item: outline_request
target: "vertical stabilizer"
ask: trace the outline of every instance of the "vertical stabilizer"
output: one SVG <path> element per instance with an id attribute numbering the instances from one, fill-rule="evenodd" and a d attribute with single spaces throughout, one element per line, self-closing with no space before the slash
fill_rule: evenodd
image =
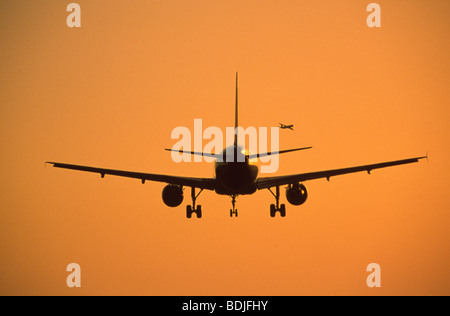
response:
<path id="1" fill-rule="evenodd" d="M 236 72 L 236 83 L 235 102 L 235 133 L 234 146 L 237 146 L 238 144 L 238 129 L 237 129 L 239 125 L 238 124 L 238 72 Z"/>

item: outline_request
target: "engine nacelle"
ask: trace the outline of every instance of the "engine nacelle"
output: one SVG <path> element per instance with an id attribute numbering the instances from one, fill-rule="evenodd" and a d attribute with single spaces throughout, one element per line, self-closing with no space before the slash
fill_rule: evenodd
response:
<path id="1" fill-rule="evenodd" d="M 306 187 L 302 184 L 297 184 L 293 185 L 289 185 L 286 190 L 286 197 L 288 201 L 290 204 L 298 206 L 303 204 L 306 202 L 308 195 Z"/>
<path id="2" fill-rule="evenodd" d="M 162 198 L 165 204 L 170 207 L 176 207 L 180 205 L 183 201 L 184 196 L 183 195 L 183 190 L 180 186 L 176 185 L 168 185 L 163 189 L 162 194 Z"/>

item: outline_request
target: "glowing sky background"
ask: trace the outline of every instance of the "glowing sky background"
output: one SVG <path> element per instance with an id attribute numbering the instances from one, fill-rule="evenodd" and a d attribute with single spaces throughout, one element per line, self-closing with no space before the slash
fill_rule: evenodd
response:
<path id="1" fill-rule="evenodd" d="M 359 295 L 450 294 L 450 207 L 448 189 L 450 149 L 449 64 L 450 1 L 380 1 L 382 28 L 370 29 L 366 24 L 368 1 L 251 1 L 247 0 L 185 1 L 77 1 L 81 6 L 82 28 L 70 30 L 66 25 L 68 1 L 0 1 L 0 294 L 88 295 L 99 294 L 178 295 L 261 295 L 354 294 Z M 193 127 L 193 119 L 202 117 L 204 126 L 234 126 L 234 74 L 240 72 L 240 122 L 242 126 L 276 126 L 278 122 L 295 125 L 295 132 L 280 131 L 280 148 L 315 147 L 311 150 L 281 156 L 279 174 L 299 173 L 429 155 L 430 161 L 358 174 L 305 182 L 310 194 L 306 204 L 299 207 L 288 205 L 283 192 L 282 202 L 287 204 L 287 218 L 269 218 L 269 205 L 275 201 L 267 190 L 238 198 L 239 218 L 229 218 L 230 198 L 204 192 L 197 202 L 203 206 L 203 220 L 185 218 L 188 193 L 182 206 L 171 210 L 162 203 L 161 194 L 164 184 L 107 176 L 44 167 L 47 160 L 126 170 L 187 176 L 212 177 L 214 165 L 205 163 L 174 163 L 165 148 L 174 146 L 169 134 L 177 126 Z M 66 266 L 73 261 L 82 266 L 82 288 L 66 288 Z M 372 290 L 366 286 L 367 264 L 374 262 L 381 265 L 382 288 Z"/>

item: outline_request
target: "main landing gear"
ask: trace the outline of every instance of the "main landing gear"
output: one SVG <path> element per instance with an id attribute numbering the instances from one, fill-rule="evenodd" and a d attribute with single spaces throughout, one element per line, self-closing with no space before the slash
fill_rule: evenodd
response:
<path id="1" fill-rule="evenodd" d="M 234 217 L 232 216 L 238 217 L 238 211 L 235 207 L 236 205 L 236 201 L 237 195 L 231 195 L 232 201 L 232 209 L 230 209 L 230 217 Z"/>
<path id="2" fill-rule="evenodd" d="M 192 207 L 191 205 L 187 205 L 186 208 L 186 214 L 187 218 L 191 218 L 193 213 L 197 214 L 197 218 L 202 218 L 202 209 L 201 205 L 196 206 L 196 200 L 199 196 L 202 193 L 203 189 L 200 190 L 198 194 L 196 194 L 195 189 L 193 186 L 191 189 Z"/>
<path id="3" fill-rule="evenodd" d="M 192 187 L 191 190 L 192 205 L 186 205 L 186 214 L 187 218 L 192 218 L 192 214 L 195 213 L 198 218 L 202 218 L 202 209 L 201 205 L 196 205 L 196 201 L 200 194 L 202 193 L 203 189 L 201 189 L 197 194 L 194 187 Z M 279 186 L 276 186 L 276 190 L 275 194 L 269 187 L 268 189 L 276 199 L 276 204 L 270 204 L 270 216 L 275 217 L 277 212 L 279 212 L 281 217 L 286 217 L 286 209 L 285 204 L 279 204 L 280 198 L 280 190 Z M 232 209 L 230 209 L 230 217 L 238 217 L 238 211 L 236 208 L 236 200 L 238 196 L 237 194 L 231 195 L 232 201 Z"/>
<path id="4" fill-rule="evenodd" d="M 280 194 L 280 190 L 278 185 L 276 188 L 276 193 L 274 194 L 272 190 L 269 187 L 268 189 L 276 199 L 276 205 L 272 204 L 270 206 L 270 215 L 271 217 L 275 217 L 276 213 L 279 212 L 280 212 L 281 217 L 285 217 L 286 215 L 286 209 L 285 204 L 279 204 Z"/>

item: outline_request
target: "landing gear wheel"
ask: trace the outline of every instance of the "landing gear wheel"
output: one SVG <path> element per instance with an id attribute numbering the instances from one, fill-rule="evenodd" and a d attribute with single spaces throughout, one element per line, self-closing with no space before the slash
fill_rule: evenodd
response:
<path id="1" fill-rule="evenodd" d="M 281 216 L 281 217 L 285 217 L 286 215 L 286 208 L 285 204 L 281 204 L 279 211 Z"/>
<path id="2" fill-rule="evenodd" d="M 202 218 L 202 207 L 200 205 L 196 207 L 196 208 L 194 211 L 191 205 L 187 205 L 186 208 L 186 214 L 187 218 L 192 218 L 192 214 L 195 213 L 197 216 L 197 218 Z"/>
<path id="3" fill-rule="evenodd" d="M 196 210 L 197 218 L 202 218 L 202 207 L 199 205 L 198 205 Z"/>
<path id="4" fill-rule="evenodd" d="M 276 205 L 272 204 L 270 206 L 270 215 L 271 217 L 275 217 L 277 211 L 275 206 Z"/>
<path id="5" fill-rule="evenodd" d="M 186 216 L 187 218 L 191 218 L 192 217 L 193 209 L 192 211 L 192 206 L 188 205 L 186 207 Z"/>
<path id="6" fill-rule="evenodd" d="M 235 209 L 236 210 L 230 209 L 230 217 L 236 216 L 237 218 L 238 216 L 238 211 L 239 210 Z"/>

